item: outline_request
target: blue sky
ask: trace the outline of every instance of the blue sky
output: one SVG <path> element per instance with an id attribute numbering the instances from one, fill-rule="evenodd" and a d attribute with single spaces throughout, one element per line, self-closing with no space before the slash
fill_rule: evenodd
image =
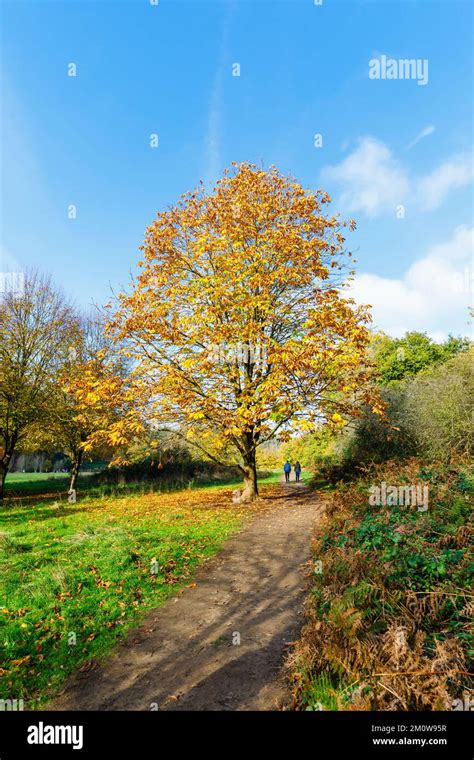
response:
<path id="1" fill-rule="evenodd" d="M 18 271 L 31 266 L 47 271 L 81 305 L 108 300 L 110 289 L 125 286 L 137 262 L 144 231 L 157 212 L 203 180 L 211 184 L 232 161 L 254 161 L 293 174 L 304 186 L 329 190 L 335 211 L 356 219 L 358 228 L 348 242 L 356 252 L 358 276 L 353 291 L 355 299 L 373 304 L 375 325 L 395 335 L 409 329 L 425 330 L 438 339 L 452 332 L 469 334 L 467 307 L 472 295 L 472 3 L 432 0 L 395 2 L 280 0 L 151 1 L 85 0 L 2 0 L 2 68 L 1 271 Z M 420 85 L 416 79 L 370 79 L 368 62 L 384 55 L 396 62 L 402 59 L 427 60 L 428 82 Z M 150 134 L 158 134 L 159 148 L 150 147 Z M 67 218 L 70 204 L 76 206 L 76 219 Z M 76 64 L 76 77 L 68 76 L 68 64 Z M 322 134 L 322 147 L 315 147 L 314 134 Z"/>

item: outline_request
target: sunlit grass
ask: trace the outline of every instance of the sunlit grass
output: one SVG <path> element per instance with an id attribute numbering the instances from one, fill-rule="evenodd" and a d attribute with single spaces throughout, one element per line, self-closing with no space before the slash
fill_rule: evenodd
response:
<path id="1" fill-rule="evenodd" d="M 216 485 L 166 494 L 127 495 L 114 499 L 104 496 L 73 503 L 53 501 L 24 505 L 12 502 L 0 513 L 0 559 L 2 570 L 0 579 L 1 677 L 0 698 L 24 699 L 28 707 L 40 706 L 55 692 L 70 672 L 94 658 L 103 656 L 146 611 L 161 604 L 172 594 L 189 582 L 196 567 L 219 549 L 223 542 L 242 525 L 245 516 L 263 505 L 239 506 L 233 505 L 230 488 Z M 279 478 L 271 475 L 262 482 L 272 483 Z"/>

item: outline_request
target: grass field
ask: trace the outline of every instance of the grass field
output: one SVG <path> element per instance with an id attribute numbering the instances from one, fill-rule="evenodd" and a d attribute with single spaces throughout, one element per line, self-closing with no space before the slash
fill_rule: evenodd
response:
<path id="1" fill-rule="evenodd" d="M 27 707 L 40 707 L 58 688 L 70 672 L 105 654 L 146 611 L 164 602 L 168 596 L 191 581 L 193 570 L 204 560 L 218 550 L 224 540 L 239 528 L 250 508 L 232 505 L 230 487 L 216 485 L 166 494 L 129 495 L 114 499 L 88 497 L 76 504 L 54 501 L 30 504 L 9 502 L 0 515 L 0 559 L 2 570 L 0 581 L 0 616 L 2 653 L 0 661 L 0 699 L 24 699 Z M 279 474 L 273 474 L 261 482 L 269 484 L 280 478 Z"/>
<path id="2" fill-rule="evenodd" d="M 5 483 L 5 491 L 7 498 L 9 495 L 36 494 L 67 492 L 69 485 L 70 475 L 62 472 L 50 473 L 14 472 L 8 474 Z M 94 473 L 84 473 L 79 476 L 79 488 L 89 488 L 92 482 L 91 476 Z"/>
<path id="3" fill-rule="evenodd" d="M 51 472 L 47 473 L 43 472 L 12 472 L 7 475 L 6 482 L 11 486 L 17 486 L 28 483 L 45 483 L 43 482 L 62 480 L 67 483 L 68 479 L 68 473 L 60 472 Z"/>
<path id="4" fill-rule="evenodd" d="M 193 480 L 179 478 L 150 481 L 145 480 L 136 482 L 104 484 L 99 484 L 93 472 L 85 472 L 79 475 L 77 490 L 77 498 L 100 498 L 106 496 L 114 498 L 131 494 L 166 493 L 187 488 L 197 489 L 204 488 L 221 488 L 225 486 L 241 487 L 241 481 L 233 477 L 217 480 Z M 5 483 L 5 499 L 35 496 L 60 498 L 66 502 L 70 477 L 68 473 L 8 473 Z M 258 481 L 264 483 L 277 483 L 281 478 L 281 473 L 276 471 L 264 474 Z"/>

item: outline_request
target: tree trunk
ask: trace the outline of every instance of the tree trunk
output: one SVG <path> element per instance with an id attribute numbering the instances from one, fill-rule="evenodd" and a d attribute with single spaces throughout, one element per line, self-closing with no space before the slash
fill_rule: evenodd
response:
<path id="1" fill-rule="evenodd" d="M 69 491 L 76 491 L 78 477 L 83 457 L 83 452 L 81 448 L 77 451 L 73 452 L 73 459 L 71 469 L 71 476 L 70 480 Z"/>
<path id="2" fill-rule="evenodd" d="M 0 501 L 2 501 L 4 496 L 4 486 L 8 468 L 4 466 L 4 462 L 0 462 Z"/>
<path id="3" fill-rule="evenodd" d="M 255 451 L 253 450 L 251 454 L 247 455 L 246 460 L 242 469 L 244 477 L 244 488 L 241 495 L 240 501 L 246 503 L 253 501 L 258 497 L 257 472 Z"/>
<path id="4" fill-rule="evenodd" d="M 1 453 L 0 466 L 0 502 L 2 502 L 4 497 L 4 487 L 6 476 L 8 472 L 15 449 L 17 438 L 16 434 L 5 443 L 5 447 L 0 449 Z"/>

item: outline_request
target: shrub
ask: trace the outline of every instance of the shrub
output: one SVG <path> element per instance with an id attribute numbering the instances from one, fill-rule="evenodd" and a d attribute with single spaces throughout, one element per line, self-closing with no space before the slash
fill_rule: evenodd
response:
<path id="1" fill-rule="evenodd" d="M 429 461 L 443 460 L 449 462 L 451 456 L 472 455 L 474 444 L 474 349 L 460 353 L 450 360 L 420 372 L 416 376 L 384 388 L 381 395 L 386 405 L 386 420 L 366 409 L 351 429 L 344 432 L 330 454 L 321 458 L 320 473 L 333 483 L 352 477 L 364 467 L 372 463 L 379 463 L 393 459 L 403 460 L 418 455 Z"/>
<path id="2" fill-rule="evenodd" d="M 405 393 L 405 425 L 416 431 L 416 436 L 420 450 L 429 458 L 442 458 L 448 460 L 454 454 L 472 454 L 474 449 L 474 349 L 459 355 L 440 366 L 421 374 L 407 386 Z"/>
<path id="3" fill-rule="evenodd" d="M 467 497 L 474 492 L 474 478 L 464 465 L 422 467 L 419 460 L 413 459 L 402 465 L 398 462 L 375 466 L 362 478 L 332 494 L 327 503 L 325 520 L 318 524 L 314 542 L 312 588 L 307 603 L 308 621 L 289 663 L 296 709 L 428 710 L 451 709 L 453 700 L 462 697 L 469 684 L 467 672 L 472 670 L 474 644 L 470 624 L 473 608 L 471 589 L 472 573 L 472 525 Z M 408 508 L 369 505 L 367 488 L 373 482 L 414 483 L 421 480 L 432 486 L 429 511 L 421 512 Z"/>

